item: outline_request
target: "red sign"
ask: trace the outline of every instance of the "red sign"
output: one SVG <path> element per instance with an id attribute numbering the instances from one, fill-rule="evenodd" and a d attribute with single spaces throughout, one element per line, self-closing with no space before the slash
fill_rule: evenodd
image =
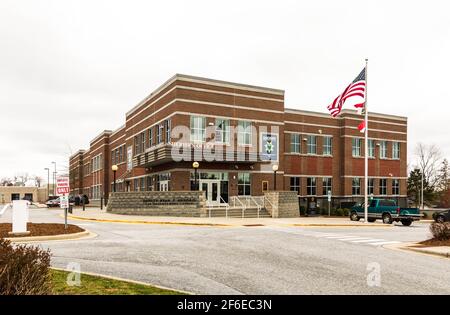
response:
<path id="1" fill-rule="evenodd" d="M 57 177 L 56 190 L 57 195 L 62 195 L 69 194 L 70 192 L 69 178 L 67 177 L 59 177 L 58 179 Z"/>

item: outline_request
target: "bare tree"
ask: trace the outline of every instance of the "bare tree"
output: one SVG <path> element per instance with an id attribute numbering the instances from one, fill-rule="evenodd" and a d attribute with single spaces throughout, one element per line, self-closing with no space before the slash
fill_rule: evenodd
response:
<path id="1" fill-rule="evenodd" d="M 442 158 L 442 154 L 440 148 L 434 144 L 426 145 L 422 143 L 418 143 L 415 151 L 418 161 L 417 167 L 422 170 L 424 175 L 425 179 L 433 189 L 438 185 L 439 179 L 439 171 L 441 163 Z"/>
<path id="2" fill-rule="evenodd" d="M 12 186 L 13 184 L 13 180 L 12 178 L 4 177 L 0 179 L 0 186 Z"/>
<path id="3" fill-rule="evenodd" d="M 34 184 L 38 187 L 41 187 L 41 184 L 43 180 L 42 177 L 35 175 L 34 175 L 30 178 L 36 183 Z"/>

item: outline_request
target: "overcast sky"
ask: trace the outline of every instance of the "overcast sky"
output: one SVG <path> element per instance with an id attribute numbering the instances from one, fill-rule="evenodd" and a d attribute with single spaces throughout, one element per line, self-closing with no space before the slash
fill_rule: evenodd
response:
<path id="1" fill-rule="evenodd" d="M 176 73 L 180 73 L 282 89 L 286 90 L 286 107 L 324 112 L 327 106 L 359 73 L 364 65 L 364 58 L 369 57 L 368 83 L 369 111 L 409 116 L 409 153 L 418 142 L 439 144 L 445 156 L 450 157 L 449 120 L 450 80 L 450 25 L 448 1 L 364 1 L 360 0 L 338 1 L 206 1 L 94 1 L 0 0 L 0 178 L 26 171 L 46 178 L 45 167 L 51 166 L 51 161 L 57 161 L 59 171 L 67 164 L 69 155 L 81 148 L 88 148 L 89 142 L 104 129 L 115 129 L 125 122 L 125 113 L 156 88 Z"/>

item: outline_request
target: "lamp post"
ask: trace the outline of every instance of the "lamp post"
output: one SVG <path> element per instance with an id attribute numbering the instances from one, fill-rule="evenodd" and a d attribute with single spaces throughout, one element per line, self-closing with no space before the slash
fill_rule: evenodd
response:
<path id="1" fill-rule="evenodd" d="M 47 187 L 47 198 L 48 196 L 47 200 L 49 199 L 49 195 L 50 179 L 50 169 L 48 168 L 43 169 L 46 170 L 48 174 Z"/>
<path id="2" fill-rule="evenodd" d="M 276 174 L 278 170 L 279 167 L 278 164 L 274 164 L 272 167 L 272 169 L 274 173 L 274 191 L 276 191 Z"/>
<path id="3" fill-rule="evenodd" d="M 118 166 L 117 165 L 113 165 L 112 167 L 113 175 L 113 192 L 116 192 L 116 173 L 118 169 Z"/>
<path id="4" fill-rule="evenodd" d="M 197 171 L 199 167 L 199 163 L 197 162 L 193 162 L 192 166 L 194 169 L 194 188 L 195 190 L 199 190 L 199 188 L 197 178 Z"/>
<path id="5" fill-rule="evenodd" d="M 57 175 L 56 166 L 56 162 L 54 161 L 50 163 L 54 164 L 53 183 L 54 183 L 53 188 L 53 195 L 57 194 L 56 193 L 56 175 L 57 177 L 56 173 Z"/>

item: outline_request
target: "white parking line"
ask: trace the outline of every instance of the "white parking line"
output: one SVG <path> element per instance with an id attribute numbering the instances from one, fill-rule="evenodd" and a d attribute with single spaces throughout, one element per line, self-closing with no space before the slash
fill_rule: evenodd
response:
<path id="1" fill-rule="evenodd" d="M 387 240 L 381 239 L 373 239 L 367 238 L 364 240 L 352 241 L 352 243 L 362 243 L 377 242 L 385 241 Z"/>
<path id="2" fill-rule="evenodd" d="M 363 240 L 367 240 L 367 238 L 365 237 L 353 237 L 349 238 L 345 238 L 339 239 L 337 240 L 344 241 L 350 241 Z"/>

